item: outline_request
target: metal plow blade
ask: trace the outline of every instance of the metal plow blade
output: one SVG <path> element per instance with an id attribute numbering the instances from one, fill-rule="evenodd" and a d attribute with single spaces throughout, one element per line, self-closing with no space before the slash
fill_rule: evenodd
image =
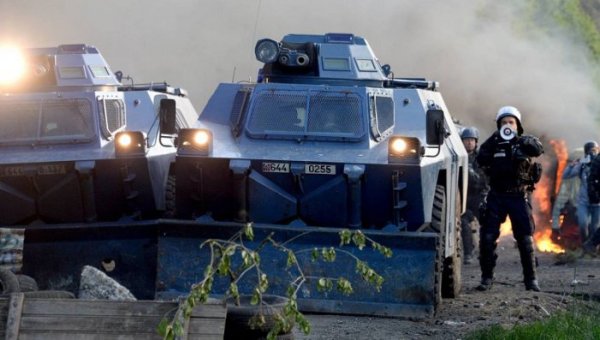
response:
<path id="1" fill-rule="evenodd" d="M 357 247 L 347 245 L 340 247 L 339 229 L 308 227 L 299 228 L 267 225 L 253 225 L 254 241 L 244 240 L 244 245 L 252 250 L 260 247 L 260 268 L 269 278 L 268 293 L 285 295 L 289 284 L 300 276 L 299 268 L 287 266 L 288 254 L 264 241 L 267 236 L 295 252 L 303 276 L 308 280 L 300 287 L 297 294 L 300 310 L 307 312 L 423 318 L 432 316 L 435 309 L 436 282 L 435 278 L 437 234 L 428 233 L 404 233 L 364 232 L 368 237 L 393 250 L 393 257 L 386 258 L 368 245 L 361 251 Z M 192 284 L 200 281 L 210 258 L 209 246 L 199 247 L 207 239 L 229 239 L 243 228 L 242 224 L 211 222 L 207 223 L 173 220 L 160 220 L 153 223 L 148 222 L 124 225 L 91 225 L 46 229 L 27 230 L 25 239 L 24 272 L 43 282 L 51 283 L 47 288 L 75 290 L 78 286 L 78 275 L 84 265 L 99 267 L 132 291 L 135 296 L 142 299 L 169 299 L 188 293 Z M 317 280 L 322 277 L 336 279 L 343 277 L 352 282 L 353 294 L 345 295 L 335 289 L 327 292 L 317 291 Z M 356 259 L 365 262 L 385 279 L 379 292 L 364 281 L 356 271 Z M 257 270 L 251 268 L 238 283 L 240 293 L 251 293 L 257 284 Z M 319 253 L 324 246 L 337 248 L 335 262 L 312 261 L 312 254 L 315 247 Z M 230 282 L 230 277 L 218 277 L 213 284 L 213 290 L 216 295 L 226 293 Z M 237 253 L 232 259 L 232 268 L 241 264 L 241 256 Z M 110 272 L 106 268 L 106 262 L 115 266 Z"/>

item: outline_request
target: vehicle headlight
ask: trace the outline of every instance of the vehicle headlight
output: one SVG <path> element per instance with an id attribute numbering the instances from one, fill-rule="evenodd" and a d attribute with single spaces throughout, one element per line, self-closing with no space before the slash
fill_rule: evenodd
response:
<path id="1" fill-rule="evenodd" d="M 257 42 L 255 49 L 255 53 L 257 60 L 266 64 L 275 62 L 278 58 L 279 52 L 279 44 L 275 41 L 271 39 L 262 39 Z"/>
<path id="2" fill-rule="evenodd" d="M 8 85 L 13 83 L 20 79 L 24 75 L 26 67 L 26 63 L 24 57 L 18 49 L 13 47 L 0 47 L 0 86 L 4 85 Z"/>
<path id="3" fill-rule="evenodd" d="M 124 157 L 141 156 L 145 155 L 146 151 L 146 139 L 144 133 L 139 131 L 124 131 L 118 132 L 115 136 L 115 155 L 118 157 Z"/>
<path id="4" fill-rule="evenodd" d="M 179 133 L 177 144 L 178 146 L 178 154 L 183 155 L 194 155 L 207 156 L 212 152 L 213 137 L 211 131 L 206 129 L 181 129 Z"/>
<path id="5" fill-rule="evenodd" d="M 389 139 L 388 146 L 388 161 L 392 163 L 399 160 L 414 159 L 418 159 L 422 154 L 422 152 L 419 139 L 414 137 L 393 136 Z"/>

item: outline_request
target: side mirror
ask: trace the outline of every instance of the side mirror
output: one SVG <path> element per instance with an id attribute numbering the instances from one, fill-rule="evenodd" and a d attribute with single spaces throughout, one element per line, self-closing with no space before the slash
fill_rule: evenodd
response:
<path id="1" fill-rule="evenodd" d="M 426 114 L 426 143 L 430 145 L 435 145 L 439 146 L 443 144 L 444 139 L 446 136 L 444 124 L 444 113 L 442 110 L 434 109 L 429 109 Z"/>
<path id="2" fill-rule="evenodd" d="M 176 126 L 176 101 L 173 99 L 162 99 L 160 102 L 159 115 L 160 123 L 160 127 L 159 125 L 161 135 L 164 134 L 176 134 L 177 131 Z"/>

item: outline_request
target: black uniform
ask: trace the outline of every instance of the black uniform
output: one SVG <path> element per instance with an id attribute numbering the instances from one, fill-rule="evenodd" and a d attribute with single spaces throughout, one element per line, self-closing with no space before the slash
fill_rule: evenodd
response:
<path id="1" fill-rule="evenodd" d="M 590 164 L 589 174 L 587 178 L 587 184 L 589 203 L 594 204 L 600 203 L 600 155 L 596 155 L 592 160 Z M 595 231 L 584 244 L 584 248 L 586 251 L 595 252 L 598 245 L 600 245 L 600 228 L 595 230 Z"/>
<path id="2" fill-rule="evenodd" d="M 480 264 L 482 272 L 482 285 L 486 280 L 491 284 L 494 269 L 496 262 L 496 243 L 500 233 L 500 226 L 505 220 L 508 215 L 511 220 L 513 234 L 517 242 L 520 254 L 526 288 L 538 290 L 535 272 L 535 261 L 533 243 L 534 222 L 532 216 L 530 203 L 528 197 L 541 174 L 541 166 L 537 163 L 532 162 L 532 157 L 540 156 L 543 152 L 543 147 L 538 138 L 531 136 L 517 136 L 508 141 L 501 138 L 499 132 L 496 132 L 481 145 L 479 154 L 477 158 L 478 163 L 484 170 L 489 179 L 490 190 L 487 196 L 487 203 L 484 212 L 480 218 L 481 227 L 480 236 Z"/>
<path id="3" fill-rule="evenodd" d="M 465 258 L 470 257 L 474 248 L 472 231 L 470 225 L 475 219 L 478 213 L 480 205 L 484 200 L 488 190 L 489 190 L 485 174 L 482 169 L 478 165 L 476 158 L 479 152 L 476 150 L 469 154 L 468 190 L 467 195 L 467 204 L 465 213 L 461 217 L 463 247 Z"/>

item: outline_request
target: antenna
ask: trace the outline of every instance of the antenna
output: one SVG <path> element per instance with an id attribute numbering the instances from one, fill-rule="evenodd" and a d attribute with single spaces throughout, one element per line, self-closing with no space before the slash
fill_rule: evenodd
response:
<path id="1" fill-rule="evenodd" d="M 234 66 L 233 69 L 233 71 L 231 83 L 234 83 L 235 81 L 236 70 L 236 66 Z"/>
<path id="2" fill-rule="evenodd" d="M 257 37 L 256 35 L 258 23 L 260 15 L 261 5 L 262 0 L 258 0 L 257 5 L 257 9 L 254 26 L 253 35 L 253 40 L 250 40 L 254 43 L 257 39 Z"/>

